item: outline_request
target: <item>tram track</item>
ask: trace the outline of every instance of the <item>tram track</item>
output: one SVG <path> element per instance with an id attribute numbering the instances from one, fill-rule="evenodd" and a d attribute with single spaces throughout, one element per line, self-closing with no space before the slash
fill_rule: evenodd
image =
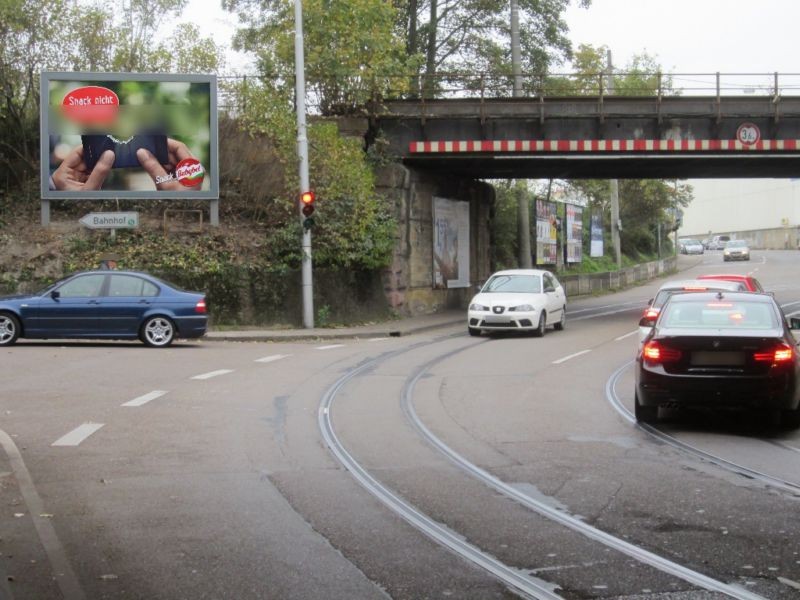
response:
<path id="1" fill-rule="evenodd" d="M 606 386 L 606 397 L 611 405 L 621 417 L 658 441 L 676 449 L 698 460 L 712 464 L 726 471 L 761 483 L 769 487 L 800 496 L 800 483 L 793 482 L 741 465 L 682 441 L 666 433 L 651 425 L 637 422 L 633 413 L 623 404 L 616 391 L 616 384 L 625 372 L 634 364 L 632 360 L 615 371 L 608 380 Z M 789 445 L 771 440 L 762 440 L 789 451 L 799 451 Z"/>
<path id="2" fill-rule="evenodd" d="M 488 571 L 510 588 L 528 598 L 561 598 L 554 592 L 554 585 L 537 580 L 505 564 L 464 540 L 461 536 L 423 513 L 374 477 L 350 454 L 336 433 L 332 416 L 334 403 L 339 392 L 352 380 L 390 359 L 412 350 L 431 345 L 455 336 L 447 336 L 388 353 L 367 361 L 343 375 L 325 392 L 320 403 L 318 418 L 320 431 L 331 452 L 362 486 L 398 515 L 429 537 L 476 565 Z M 473 347 L 474 343 L 445 353 L 421 365 L 406 380 L 401 395 L 402 410 L 417 433 L 437 451 L 445 456 L 461 470 L 490 488 L 541 516 L 662 572 L 674 576 L 702 589 L 720 593 L 739 600 L 763 600 L 763 597 L 734 584 L 727 584 L 685 567 L 598 529 L 565 512 L 553 508 L 507 484 L 453 450 L 427 428 L 414 410 L 413 397 L 415 385 L 434 365 Z"/>

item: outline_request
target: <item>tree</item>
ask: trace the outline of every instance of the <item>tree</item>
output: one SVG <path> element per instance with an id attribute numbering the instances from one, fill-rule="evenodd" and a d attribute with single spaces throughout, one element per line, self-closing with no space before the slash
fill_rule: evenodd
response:
<path id="1" fill-rule="evenodd" d="M 387 90 L 405 82 L 409 61 L 403 41 L 395 30 L 399 14 L 392 3 L 385 0 L 351 0 L 347 2 L 332 2 L 328 0 L 305 0 L 303 4 L 303 25 L 305 56 L 305 72 L 309 101 L 321 115 L 351 114 L 358 111 L 371 99 L 383 96 Z M 272 0 L 225 0 L 222 5 L 229 11 L 236 12 L 244 25 L 238 32 L 234 42 L 236 48 L 252 52 L 257 56 L 260 74 L 270 78 L 274 86 L 290 89 L 294 81 L 294 18 L 291 2 Z"/>
<path id="2" fill-rule="evenodd" d="M 405 27 L 406 47 L 409 55 L 424 55 L 423 80 L 426 95 L 432 95 L 447 86 L 458 85 L 461 89 L 483 85 L 498 85 L 497 91 L 510 93 L 511 62 L 508 0 L 405 0 L 398 3 L 402 8 L 399 14 Z M 524 85 L 529 92 L 540 85 L 542 74 L 571 57 L 571 47 L 563 14 L 572 0 L 519 0 L 519 8 Z M 587 7 L 592 0 L 578 0 L 579 5 Z"/>

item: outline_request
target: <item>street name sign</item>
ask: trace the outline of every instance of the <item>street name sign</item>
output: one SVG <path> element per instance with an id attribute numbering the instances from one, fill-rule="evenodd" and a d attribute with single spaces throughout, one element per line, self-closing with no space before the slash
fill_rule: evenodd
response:
<path id="1" fill-rule="evenodd" d="M 90 213 L 81 218 L 79 222 L 88 228 L 93 229 L 111 229 L 134 228 L 138 227 L 139 223 L 139 216 L 138 212 L 112 212 L 108 213 Z"/>

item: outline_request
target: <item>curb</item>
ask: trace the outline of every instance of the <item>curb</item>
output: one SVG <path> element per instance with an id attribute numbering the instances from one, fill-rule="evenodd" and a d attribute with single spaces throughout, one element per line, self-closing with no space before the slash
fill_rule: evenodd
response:
<path id="1" fill-rule="evenodd" d="M 379 337 L 401 337 L 413 334 L 460 324 L 465 319 L 459 318 L 453 320 L 431 324 L 403 326 L 393 329 L 365 331 L 337 332 L 333 330 L 329 333 L 320 331 L 306 332 L 302 330 L 282 332 L 266 331 L 251 331 L 212 332 L 200 339 L 205 341 L 252 342 L 282 342 L 316 340 L 365 339 Z"/>

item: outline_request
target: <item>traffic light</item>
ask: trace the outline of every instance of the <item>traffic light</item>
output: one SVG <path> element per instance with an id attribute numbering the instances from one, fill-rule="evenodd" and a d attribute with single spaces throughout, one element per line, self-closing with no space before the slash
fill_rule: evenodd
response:
<path id="1" fill-rule="evenodd" d="M 315 208 L 314 204 L 315 202 L 315 193 L 312 191 L 305 191 L 300 195 L 301 205 L 301 211 L 305 218 L 303 221 L 303 227 L 306 229 L 311 229 L 314 224 L 314 219 L 312 218 Z"/>

